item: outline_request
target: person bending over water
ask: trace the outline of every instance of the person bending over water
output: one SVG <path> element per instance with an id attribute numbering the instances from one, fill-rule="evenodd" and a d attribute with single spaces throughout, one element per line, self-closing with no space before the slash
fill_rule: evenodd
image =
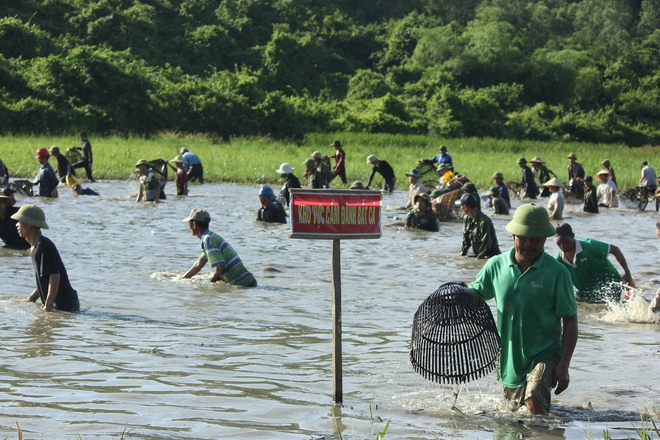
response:
<path id="1" fill-rule="evenodd" d="M 201 239 L 202 254 L 196 263 L 184 274 L 183 278 L 192 278 L 209 262 L 214 271 L 209 279 L 211 282 L 222 281 L 232 285 L 247 287 L 257 287 L 257 281 L 253 276 L 244 266 L 240 258 L 229 243 L 220 236 L 208 230 L 211 217 L 207 211 L 200 209 L 193 209 L 188 217 L 182 221 L 189 223 L 191 234 Z"/>

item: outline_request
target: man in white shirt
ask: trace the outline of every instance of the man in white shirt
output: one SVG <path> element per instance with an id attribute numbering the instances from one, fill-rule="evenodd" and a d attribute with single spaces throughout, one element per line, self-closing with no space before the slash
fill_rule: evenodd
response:
<path id="1" fill-rule="evenodd" d="M 618 207 L 618 203 L 617 190 L 616 184 L 609 179 L 609 172 L 606 170 L 602 170 L 597 173 L 597 177 L 601 182 L 597 189 L 598 206 L 603 207 L 613 208 Z"/>

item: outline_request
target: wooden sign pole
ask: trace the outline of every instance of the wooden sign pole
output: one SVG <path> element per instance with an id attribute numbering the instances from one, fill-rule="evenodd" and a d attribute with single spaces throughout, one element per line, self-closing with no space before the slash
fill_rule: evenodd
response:
<path id="1" fill-rule="evenodd" d="M 332 239 L 332 282 L 333 290 L 332 313 L 333 322 L 332 331 L 333 335 L 332 346 L 333 379 L 334 399 L 335 405 L 341 405 L 343 401 L 342 357 L 341 300 L 341 270 L 340 239 Z"/>

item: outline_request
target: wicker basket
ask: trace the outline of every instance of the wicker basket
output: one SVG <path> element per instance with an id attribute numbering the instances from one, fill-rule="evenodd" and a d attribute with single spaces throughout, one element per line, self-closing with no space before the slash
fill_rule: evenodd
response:
<path id="1" fill-rule="evenodd" d="M 414 369 L 428 380 L 440 383 L 461 383 L 475 380 L 491 372 L 497 364 L 501 350 L 501 343 L 494 319 L 489 307 L 473 290 L 454 283 L 448 283 L 442 285 L 421 304 L 415 315 L 413 324 L 410 357 Z"/>

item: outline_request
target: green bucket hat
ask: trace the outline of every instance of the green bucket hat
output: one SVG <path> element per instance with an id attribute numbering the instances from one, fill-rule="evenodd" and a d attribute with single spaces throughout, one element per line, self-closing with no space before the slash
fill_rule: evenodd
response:
<path id="1" fill-rule="evenodd" d="M 23 222 L 41 229 L 48 229 L 48 226 L 45 220 L 45 215 L 42 209 L 34 205 L 29 204 L 27 205 L 23 205 L 11 218 L 20 222 Z"/>
<path id="2" fill-rule="evenodd" d="M 522 163 L 526 164 L 527 162 L 527 161 L 524 157 L 520 157 L 517 162 L 518 164 Z"/>
<path id="3" fill-rule="evenodd" d="M 516 211 L 511 221 L 506 226 L 506 230 L 510 233 L 517 236 L 534 238 L 541 237 L 549 237 L 555 235 L 556 231 L 550 220 L 546 208 L 534 203 L 521 205 Z"/>
<path id="4" fill-rule="evenodd" d="M 438 172 L 439 170 L 448 169 L 454 168 L 451 165 L 447 163 L 440 163 L 437 168 Z"/>
<path id="5" fill-rule="evenodd" d="M 364 189 L 365 187 L 363 183 L 364 182 L 358 181 L 354 181 L 356 182 L 353 182 L 350 188 L 351 189 Z"/>
<path id="6" fill-rule="evenodd" d="M 471 192 L 477 192 L 477 189 L 473 182 L 468 182 L 464 184 L 462 188 L 467 192 L 473 193 Z"/>
<path id="7" fill-rule="evenodd" d="M 316 167 L 316 163 L 313 158 L 312 160 L 311 158 L 309 159 L 308 159 L 303 163 L 305 166 L 309 166 L 314 168 Z"/>
<path id="8" fill-rule="evenodd" d="M 498 197 L 500 194 L 500 188 L 496 186 L 493 186 L 489 188 L 488 192 L 489 194 L 495 196 L 493 197 Z"/>
<path id="9" fill-rule="evenodd" d="M 501 172 L 497 172 L 493 174 L 492 178 L 494 179 L 498 178 L 500 179 L 504 179 L 503 174 Z"/>
<path id="10" fill-rule="evenodd" d="M 148 161 L 144 160 L 146 159 L 142 159 L 138 161 L 135 166 L 136 168 L 140 166 L 141 165 L 146 165 L 148 168 L 149 164 Z"/>
<path id="11" fill-rule="evenodd" d="M 49 150 L 51 154 L 57 154 L 59 155 L 61 153 L 59 147 L 57 146 L 51 146 Z"/>

